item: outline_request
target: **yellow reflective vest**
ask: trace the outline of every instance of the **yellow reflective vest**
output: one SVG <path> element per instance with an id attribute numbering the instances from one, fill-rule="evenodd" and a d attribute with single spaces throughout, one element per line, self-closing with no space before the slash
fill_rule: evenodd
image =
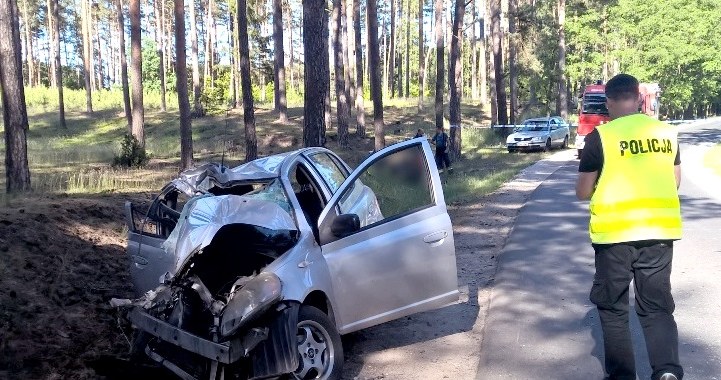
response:
<path id="1" fill-rule="evenodd" d="M 643 114 L 635 114 L 619 118 L 597 127 L 601 140 L 604 160 L 603 167 L 590 203 L 590 235 L 593 243 L 606 244 L 646 240 L 680 239 L 682 231 L 680 205 L 674 171 L 674 163 L 678 147 L 677 132 L 674 127 Z"/>

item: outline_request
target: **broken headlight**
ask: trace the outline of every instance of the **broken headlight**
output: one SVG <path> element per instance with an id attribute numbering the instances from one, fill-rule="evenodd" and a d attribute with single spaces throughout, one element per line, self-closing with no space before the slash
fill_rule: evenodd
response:
<path id="1" fill-rule="evenodd" d="M 238 290 L 233 293 L 221 316 L 220 327 L 220 333 L 223 337 L 227 337 L 232 334 L 240 327 L 249 321 L 260 315 L 279 300 L 281 296 L 281 283 L 279 278 L 273 273 L 262 272 L 250 280 Z"/>

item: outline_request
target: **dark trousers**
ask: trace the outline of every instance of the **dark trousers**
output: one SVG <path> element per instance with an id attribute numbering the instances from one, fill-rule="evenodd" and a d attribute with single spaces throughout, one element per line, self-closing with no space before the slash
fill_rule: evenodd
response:
<path id="1" fill-rule="evenodd" d="M 449 168 L 451 164 L 449 156 L 445 147 L 436 147 L 435 158 L 436 163 L 438 170 L 442 169 L 445 165 L 446 168 Z"/>
<path id="2" fill-rule="evenodd" d="M 648 355 L 652 369 L 652 380 L 658 380 L 662 374 L 669 372 L 681 379 L 683 375 L 683 369 L 679 362 L 677 325 L 672 314 L 675 306 L 671 293 L 670 277 L 673 252 L 673 241 L 644 241 L 636 242 L 602 245 L 594 243 L 596 272 L 590 296 L 590 300 L 597 306 L 603 331 L 606 370 L 610 380 L 636 380 L 635 362 L 629 326 L 629 283 L 634 280 L 636 307 L 645 338 Z"/>

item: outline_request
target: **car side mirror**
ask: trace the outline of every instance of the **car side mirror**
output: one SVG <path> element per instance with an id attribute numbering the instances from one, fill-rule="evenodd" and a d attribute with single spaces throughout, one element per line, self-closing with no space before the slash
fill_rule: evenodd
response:
<path id="1" fill-rule="evenodd" d="M 339 214 L 333 221 L 331 225 L 331 231 L 334 236 L 341 238 L 348 236 L 360 230 L 360 219 L 358 215 L 354 214 Z"/>

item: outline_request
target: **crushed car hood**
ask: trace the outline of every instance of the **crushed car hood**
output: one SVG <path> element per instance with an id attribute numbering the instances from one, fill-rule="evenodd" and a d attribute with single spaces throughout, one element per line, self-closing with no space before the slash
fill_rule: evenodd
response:
<path id="1" fill-rule="evenodd" d="M 234 224 L 245 224 L 255 226 L 273 231 L 297 231 L 297 226 L 289 213 L 277 204 L 273 202 L 245 196 L 229 195 L 216 196 L 208 195 L 193 197 L 185 206 L 176 226 L 162 246 L 168 254 L 174 256 L 174 265 L 170 274 L 172 276 L 182 269 L 191 256 L 211 243 L 217 232 L 224 226 Z"/>

